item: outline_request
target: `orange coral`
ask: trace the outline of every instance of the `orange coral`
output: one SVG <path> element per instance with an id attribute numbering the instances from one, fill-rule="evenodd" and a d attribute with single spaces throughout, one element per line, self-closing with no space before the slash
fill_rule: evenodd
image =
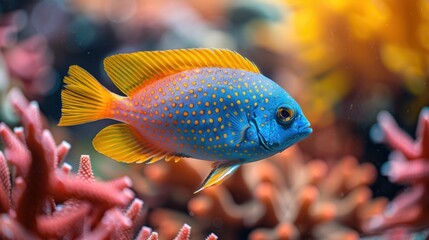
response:
<path id="1" fill-rule="evenodd" d="M 321 160 L 306 161 L 297 146 L 269 159 L 255 163 L 247 164 L 222 185 L 204 191 L 196 195 L 192 195 L 192 189 L 202 181 L 202 177 L 197 173 L 205 171 L 199 167 L 189 164 L 187 158 L 174 168 L 167 163 L 145 166 L 143 178 L 137 174 L 130 174 L 135 181 L 144 186 L 155 186 L 151 196 L 139 191 L 144 199 L 160 199 L 158 203 L 151 206 L 174 206 L 180 210 L 189 198 L 187 206 L 192 216 L 197 219 L 196 228 L 210 229 L 218 233 L 222 239 L 242 239 L 249 232 L 249 239 L 296 239 L 310 236 L 318 238 L 325 236 L 335 236 L 339 239 L 348 236 L 356 239 L 362 231 L 362 224 L 371 216 L 381 211 L 386 203 L 384 199 L 371 200 L 371 192 L 367 186 L 373 182 L 376 175 L 374 167 L 369 164 L 359 164 L 354 157 L 344 157 L 331 166 Z M 164 219 L 184 218 L 185 214 L 174 211 L 164 211 Z M 175 198 L 175 189 L 182 189 L 181 198 Z M 171 227 L 157 225 L 160 231 Z M 194 174 L 176 174 L 181 171 L 186 172 L 194 172 Z M 160 210 L 155 208 L 152 214 Z M 179 221 L 171 223 L 176 226 Z M 200 178 L 195 182 L 191 183 L 196 178 Z"/>

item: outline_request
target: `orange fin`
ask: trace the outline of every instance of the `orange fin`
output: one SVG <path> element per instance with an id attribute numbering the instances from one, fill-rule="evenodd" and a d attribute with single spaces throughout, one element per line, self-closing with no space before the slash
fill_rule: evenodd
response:
<path id="1" fill-rule="evenodd" d="M 226 178 L 228 176 L 234 172 L 240 167 L 242 163 L 240 162 L 236 162 L 232 163 L 228 162 L 226 163 L 218 164 L 210 173 L 204 181 L 202 185 L 198 190 L 194 192 L 194 194 L 199 192 L 208 187 L 214 186 L 219 184 L 223 182 Z"/>
<path id="2" fill-rule="evenodd" d="M 178 50 L 156 51 L 139 52 L 126 54 L 119 54 L 108 57 L 104 60 L 105 70 L 114 83 L 122 92 L 128 96 L 132 95 L 133 91 L 140 89 L 148 83 L 173 74 L 184 71 L 194 69 L 208 67 L 230 68 L 243 70 L 251 72 L 259 73 L 259 70 L 253 63 L 236 52 L 224 49 L 182 49 Z"/>
<path id="3" fill-rule="evenodd" d="M 105 88 L 91 75 L 79 66 L 74 65 L 69 68 L 68 75 L 64 79 L 65 86 L 61 94 L 62 102 L 62 115 L 58 126 L 67 126 L 85 123 L 108 117 L 107 110 L 111 101 L 115 96 Z"/>
<path id="4" fill-rule="evenodd" d="M 96 136 L 93 141 L 94 148 L 99 152 L 119 162 L 131 163 L 135 162 L 140 163 L 144 162 L 147 163 L 153 163 L 165 158 L 170 159 L 175 159 L 180 157 L 173 156 L 165 151 L 155 147 L 149 143 L 142 137 L 130 126 L 126 124 L 114 124 L 102 129 Z"/>

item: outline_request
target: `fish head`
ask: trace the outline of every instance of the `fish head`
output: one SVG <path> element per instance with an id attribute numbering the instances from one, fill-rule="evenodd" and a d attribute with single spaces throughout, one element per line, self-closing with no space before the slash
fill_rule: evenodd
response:
<path id="1" fill-rule="evenodd" d="M 312 129 L 309 122 L 303 113 L 301 108 L 297 102 L 285 91 L 282 88 L 281 90 L 274 92 L 268 100 L 264 99 L 258 103 L 258 107 L 254 109 L 253 116 L 253 122 L 256 127 L 259 141 L 262 147 L 271 152 L 280 152 L 294 144 L 304 139 L 312 133 Z"/>

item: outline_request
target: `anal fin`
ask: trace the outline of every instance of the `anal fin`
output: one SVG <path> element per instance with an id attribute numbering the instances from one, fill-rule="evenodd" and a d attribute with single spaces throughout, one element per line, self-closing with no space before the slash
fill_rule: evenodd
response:
<path id="1" fill-rule="evenodd" d="M 206 178 L 203 183 L 201 187 L 196 191 L 195 190 L 194 194 L 199 192 L 208 187 L 214 186 L 219 184 L 223 182 L 226 178 L 228 176 L 234 172 L 240 167 L 242 163 L 240 162 L 236 162 L 230 163 L 232 162 L 226 162 L 228 163 L 223 163 L 217 164 Z"/>
<path id="2" fill-rule="evenodd" d="M 131 163 L 135 162 L 139 163 L 143 162 L 148 163 L 153 163 L 165 158 L 170 159 L 177 159 L 170 153 L 154 146 L 148 142 L 136 131 L 129 125 L 125 124 L 114 124 L 102 129 L 96 136 L 93 141 L 94 148 L 99 152 L 119 162 Z"/>

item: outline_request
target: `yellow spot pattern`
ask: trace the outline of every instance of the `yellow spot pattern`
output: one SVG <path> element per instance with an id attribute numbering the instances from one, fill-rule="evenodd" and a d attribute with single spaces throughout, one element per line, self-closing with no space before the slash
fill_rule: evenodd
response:
<path id="1" fill-rule="evenodd" d="M 235 116 L 234 120 L 241 116 L 240 112 L 245 112 L 245 116 L 252 116 L 247 111 L 257 108 L 268 113 L 263 105 L 270 103 L 268 92 L 263 99 L 261 91 L 267 91 L 268 87 L 258 82 L 255 83 L 239 71 L 234 72 L 214 70 L 210 76 L 207 70 L 201 69 L 199 71 L 191 70 L 186 75 L 178 74 L 172 78 L 166 78 L 147 86 L 153 88 L 137 92 L 132 102 L 125 104 L 120 104 L 110 111 L 113 115 L 138 125 L 138 131 L 157 146 L 170 147 L 172 151 L 193 153 L 202 158 L 233 156 L 253 154 L 258 147 L 258 141 L 247 141 L 241 144 L 237 144 L 235 139 L 239 133 L 232 132 L 231 116 Z"/>

